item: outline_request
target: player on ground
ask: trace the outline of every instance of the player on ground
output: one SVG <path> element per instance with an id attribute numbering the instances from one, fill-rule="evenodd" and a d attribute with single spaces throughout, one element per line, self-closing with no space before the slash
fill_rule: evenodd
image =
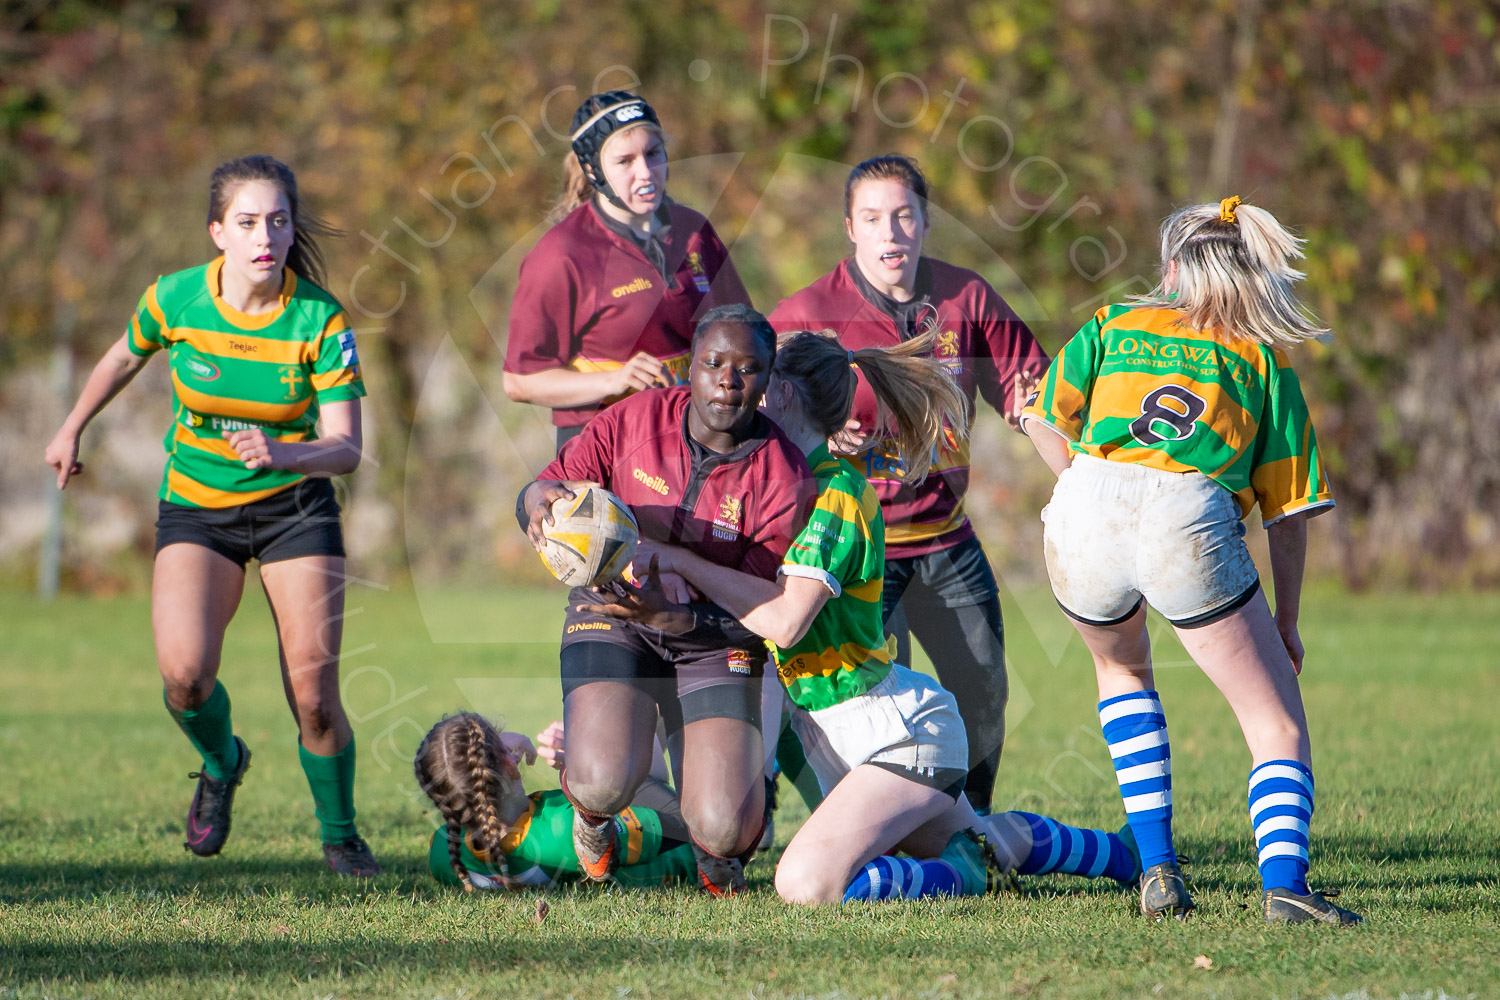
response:
<path id="1" fill-rule="evenodd" d="M 1334 506 L 1305 403 L 1284 349 L 1328 333 L 1308 316 L 1294 294 L 1301 243 L 1267 212 L 1234 199 L 1177 210 L 1162 226 L 1163 281 L 1147 296 L 1100 310 L 1059 355 L 1023 418 L 1038 451 L 1060 479 L 1044 512 L 1046 559 L 1055 595 L 1095 657 L 1101 722 L 1142 859 L 1141 908 L 1150 915 L 1187 915 L 1193 905 L 1174 860 L 1170 753 L 1164 711 L 1154 684 L 1146 620 L 1147 603 L 1173 624 L 1184 647 L 1229 701 L 1250 748 L 1249 806 L 1258 849 L 1266 921 L 1353 923 L 1361 919 L 1310 890 L 1306 882 L 1313 782 L 1308 731 L 1298 685 L 1304 650 L 1297 629 L 1308 518 Z M 1258 502 L 1268 534 L 1277 607 L 1273 618 L 1245 544 L 1243 520 Z"/>
<path id="2" fill-rule="evenodd" d="M 153 627 L 166 708 L 204 760 L 186 822 L 187 848 L 202 857 L 219 853 L 229 833 L 232 798 L 250 763 L 250 751 L 232 729 L 229 697 L 217 679 L 224 632 L 241 599 L 247 562 L 254 557 L 276 622 L 286 696 L 300 730 L 299 753 L 321 824 L 324 859 L 340 875 L 373 876 L 381 870 L 356 830 L 353 797 L 355 744 L 339 695 L 338 668 L 345 580 L 340 511 L 329 477 L 353 472 L 361 457 L 360 397 L 365 395 L 353 336 L 338 303 L 322 287 L 322 258 L 315 237 L 333 231 L 301 211 L 292 170 L 269 156 L 249 156 L 220 165 L 210 179 L 208 230 L 223 255 L 205 265 L 162 277 L 147 289 L 127 330 L 96 365 L 72 411 L 45 452 L 61 487 L 84 469 L 76 458 L 83 428 L 158 350 L 167 352 L 173 384 L 173 423 L 164 441 L 168 456 L 160 496 L 152 593 Z"/>
<path id="3" fill-rule="evenodd" d="M 605 406 L 646 387 L 678 385 L 686 380 L 690 342 L 696 319 L 714 305 L 750 302 L 720 237 L 702 215 L 666 198 L 667 166 L 665 139 L 655 112 L 641 97 L 620 90 L 593 95 L 581 105 L 572 119 L 572 152 L 566 161 L 564 194 L 553 216 L 560 219 L 523 261 L 511 308 L 502 386 L 511 399 L 552 408 L 559 448 Z"/>
<path id="4" fill-rule="evenodd" d="M 575 834 L 580 859 L 591 878 L 606 878 L 618 863 L 610 817 L 629 804 L 650 770 L 658 712 L 666 724 L 674 759 L 681 762 L 680 802 L 699 855 L 703 884 L 710 891 L 733 891 L 743 884 L 742 859 L 756 843 L 763 823 L 763 749 L 759 728 L 761 679 L 766 652 L 763 641 L 717 609 L 704 606 L 699 627 L 682 637 L 570 609 L 565 622 L 560 656 L 569 751 L 562 787 L 579 811 Z M 771 580 L 810 508 L 814 489 L 803 456 L 758 409 L 775 355 L 775 336 L 765 318 L 746 305 L 715 307 L 699 322 L 692 345 L 688 386 L 642 392 L 600 413 L 520 495 L 517 518 L 538 547 L 552 501 L 571 494 L 569 486 L 592 481 L 612 491 L 633 509 L 643 539 L 682 544 L 704 556 Z"/>
<path id="5" fill-rule="evenodd" d="M 985 280 L 971 271 L 922 255 L 922 245 L 929 228 L 926 181 L 914 160 L 885 155 L 856 165 L 845 183 L 845 227 L 855 252 L 829 273 L 782 302 L 769 317 L 778 332 L 832 328 L 847 349 L 893 345 L 930 331 L 936 336 L 933 356 L 946 367 L 973 406 L 977 393 L 1014 424 L 1028 392 L 1049 361 L 1026 326 Z M 851 440 L 839 442 L 879 495 L 887 529 L 883 614 L 898 638 L 898 661 L 910 663 L 910 645 L 897 608 L 934 664 L 944 686 L 956 696 L 969 736 L 968 796 L 978 810 L 988 812 L 1003 742 L 1008 688 L 997 582 L 962 505 L 970 477 L 967 434 L 946 434 L 932 475 L 913 483 L 888 437 L 873 433 L 876 409 L 868 388 L 862 385 L 856 400 Z"/>
<path id="6" fill-rule="evenodd" d="M 878 498 L 870 485 L 850 464 L 829 454 L 827 440 L 845 425 L 854 399 L 857 367 L 898 430 L 892 444 L 916 481 L 926 473 L 936 444 L 948 428 L 965 428 L 967 400 L 938 363 L 916 356 L 931 351 L 931 333 L 891 348 L 848 351 L 830 337 L 805 332 L 789 336 L 778 350 L 764 408 L 806 455 L 820 490 L 814 511 L 788 552 L 774 581 L 746 574 L 682 548 L 643 541 L 636 563 L 679 573 L 716 603 L 775 644 L 776 669 L 792 706 L 792 723 L 826 797 L 787 846 L 775 876 L 778 891 L 788 902 L 809 903 L 983 893 L 987 887 L 985 847 L 973 834 L 993 837 L 996 865 L 1025 873 L 1060 871 L 1132 881 L 1140 871 L 1127 843 L 1114 834 L 1071 828 L 1032 814 L 1009 813 L 980 821 L 962 792 L 969 758 L 964 726 L 952 695 L 929 678 L 893 662 L 883 631 L 880 598 L 884 565 L 884 528 Z M 691 626 L 692 615 L 664 603 L 649 585 L 638 591 L 622 586 L 590 611 L 637 619 L 668 631 Z M 905 860 L 884 855 L 899 848 L 914 856 Z"/>
<path id="7" fill-rule="evenodd" d="M 584 877 L 573 844 L 574 808 L 561 791 L 551 790 L 527 795 L 521 783 L 518 762 L 535 763 L 537 752 L 529 739 L 517 733 L 499 732 L 478 714 L 462 713 L 444 718 L 424 737 L 414 760 L 417 781 L 442 814 L 445 823 L 433 833 L 429 855 L 429 870 L 441 883 L 466 889 L 547 887 Z M 674 791 L 663 782 L 648 778 L 629 805 L 614 818 L 613 833 L 621 863 L 613 879 L 625 886 L 646 887 L 696 879 L 697 866 Z M 560 769 L 563 762 L 562 723 L 554 722 L 538 739 L 552 764 Z"/>

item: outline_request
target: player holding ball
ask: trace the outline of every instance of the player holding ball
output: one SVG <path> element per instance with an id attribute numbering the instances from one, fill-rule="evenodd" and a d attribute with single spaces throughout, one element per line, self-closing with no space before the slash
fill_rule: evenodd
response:
<path id="1" fill-rule="evenodd" d="M 1232 199 L 1178 210 L 1162 225 L 1162 281 L 1149 295 L 1100 310 L 1061 351 L 1023 419 L 1037 450 L 1059 478 L 1050 504 L 1042 511 L 1047 566 L 1056 598 L 1094 656 L 1099 692 L 1099 715 L 1142 861 L 1141 910 L 1149 915 L 1185 917 L 1193 908 L 1173 850 L 1171 758 L 1164 709 L 1154 683 L 1146 619 L 1148 603 L 1173 625 L 1184 647 L 1230 703 L 1250 749 L 1249 807 L 1259 853 L 1265 920 L 1354 924 L 1362 919 L 1308 888 L 1306 878 L 1314 786 L 1308 730 L 1297 680 L 1304 659 L 1298 624 L 1307 519 L 1334 506 L 1300 385 L 1284 351 L 1328 333 L 1311 319 L 1294 294 L 1302 243 L 1266 211 Z M 1243 520 L 1258 503 L 1268 534 L 1277 608 L 1272 616 L 1244 540 Z"/>
<path id="2" fill-rule="evenodd" d="M 658 714 L 666 726 L 674 760 L 681 762 L 680 804 L 697 852 L 701 884 L 710 893 L 733 893 L 744 886 L 742 863 L 758 841 L 764 820 L 763 747 L 759 726 L 761 686 L 766 650 L 761 638 L 712 605 L 695 606 L 686 633 L 678 635 L 578 610 L 571 596 L 560 653 L 568 752 L 561 786 L 577 810 L 574 846 L 589 878 L 606 880 L 619 864 L 612 816 L 627 806 L 651 770 Z M 814 485 L 804 457 L 759 409 L 775 357 L 775 336 L 765 318 L 747 306 L 731 305 L 710 310 L 696 326 L 687 386 L 644 391 L 606 409 L 589 423 L 518 497 L 517 520 L 540 551 L 553 503 L 584 483 L 595 483 L 619 496 L 633 511 L 642 539 L 681 544 L 707 558 L 771 581 L 812 505 Z"/>

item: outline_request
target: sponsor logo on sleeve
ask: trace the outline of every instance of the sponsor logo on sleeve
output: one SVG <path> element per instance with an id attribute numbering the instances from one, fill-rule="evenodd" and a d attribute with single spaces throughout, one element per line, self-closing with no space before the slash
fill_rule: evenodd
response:
<path id="1" fill-rule="evenodd" d="M 339 334 L 338 341 L 341 352 L 341 362 L 343 367 L 348 368 L 354 367 L 359 364 L 353 331 L 346 330 Z"/>

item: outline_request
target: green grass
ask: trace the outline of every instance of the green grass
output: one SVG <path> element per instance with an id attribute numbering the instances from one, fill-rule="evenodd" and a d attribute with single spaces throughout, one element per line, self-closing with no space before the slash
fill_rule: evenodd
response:
<path id="1" fill-rule="evenodd" d="M 1368 998 L 1489 996 L 1500 990 L 1500 726 L 1500 601 L 1488 594 L 1424 597 L 1313 592 L 1306 603 L 1304 691 L 1313 728 L 1319 798 L 1314 830 L 1314 883 L 1337 886 L 1368 923 L 1350 931 L 1263 926 L 1245 808 L 1246 753 L 1231 713 L 1167 635 L 1159 637 L 1159 681 L 1172 725 L 1178 848 L 1190 858 L 1198 914 L 1186 924 L 1153 925 L 1134 915 L 1132 895 L 1076 879 L 1026 878 L 1021 896 L 806 912 L 782 905 L 769 884 L 775 857 L 752 864 L 750 895 L 720 903 L 677 890 L 628 896 L 590 888 L 551 892 L 549 915 L 538 925 L 534 898 L 443 892 L 425 873 L 425 841 L 435 821 L 410 776 L 410 756 L 424 728 L 445 711 L 473 707 L 532 733 L 557 713 L 557 591 L 431 594 L 352 590 L 343 677 L 359 745 L 359 824 L 388 871 L 371 885 L 340 881 L 322 872 L 312 815 L 277 674 L 269 614 L 253 588 L 229 634 L 221 676 L 232 695 L 237 729 L 256 752 L 224 856 L 200 861 L 181 850 L 181 826 L 196 761 L 161 707 L 146 601 L 65 599 L 49 605 L 0 593 L 0 997 L 718 997 L 1305 997 Z M 1088 659 L 1045 592 L 1005 597 L 1016 694 L 998 801 L 1113 829 L 1121 808 L 1097 725 Z M 806 813 L 784 793 L 778 845 Z"/>

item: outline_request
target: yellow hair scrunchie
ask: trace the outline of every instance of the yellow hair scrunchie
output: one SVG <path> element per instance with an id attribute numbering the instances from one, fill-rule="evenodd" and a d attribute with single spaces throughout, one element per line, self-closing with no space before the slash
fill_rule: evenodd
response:
<path id="1" fill-rule="evenodd" d="M 1243 203 L 1239 196 L 1232 196 L 1221 200 L 1219 221 L 1232 224 L 1237 222 L 1236 208 Z"/>

